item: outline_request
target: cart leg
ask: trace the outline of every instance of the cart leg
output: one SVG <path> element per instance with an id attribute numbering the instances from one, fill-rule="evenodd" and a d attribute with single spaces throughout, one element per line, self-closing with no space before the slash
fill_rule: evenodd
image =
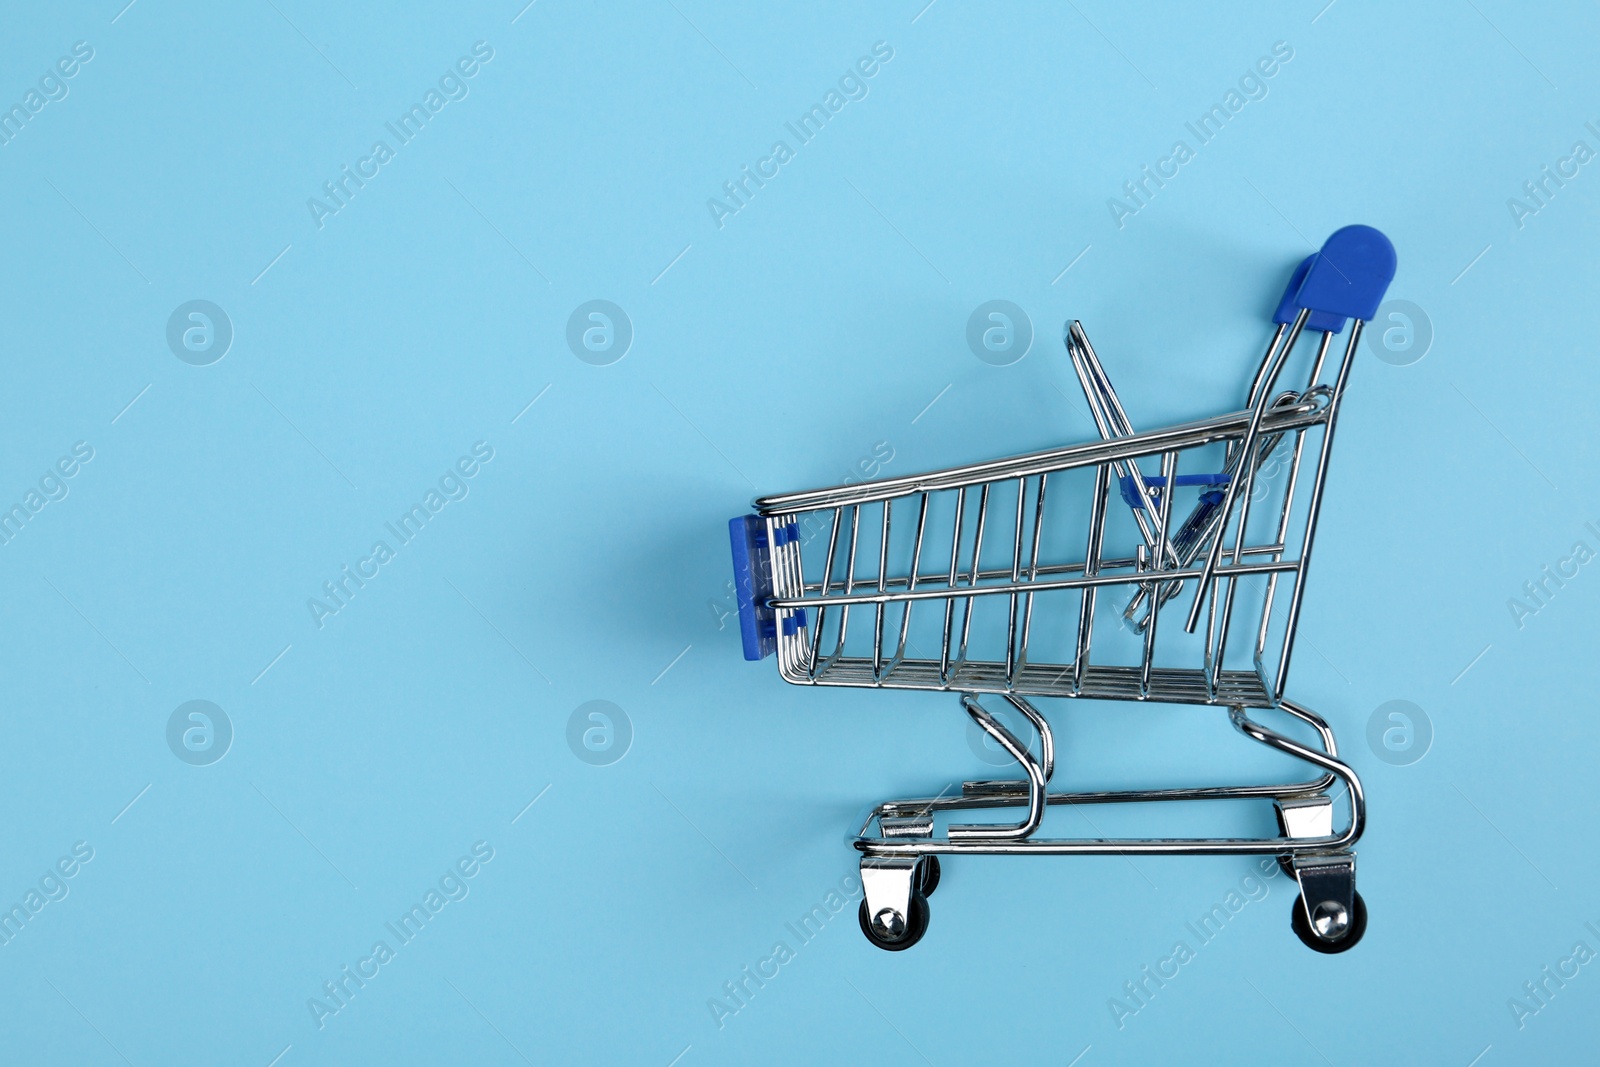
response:
<path id="1" fill-rule="evenodd" d="M 950 838 L 1020 839 L 1029 837 L 1042 823 L 1047 803 L 1047 784 L 1054 771 L 1054 747 L 1052 730 L 1042 715 L 1021 697 L 1007 694 L 1005 699 L 1026 717 L 1040 735 L 1040 758 L 1035 760 L 1025 744 L 979 703 L 976 694 L 962 693 L 962 706 L 974 722 L 1002 746 L 1026 773 L 1027 781 L 1016 785 L 1027 789 L 1028 815 L 1022 822 L 1012 825 L 978 824 L 952 824 L 948 830 Z"/>
<path id="2" fill-rule="evenodd" d="M 879 821 L 880 832 L 884 838 L 932 840 L 934 830 L 934 818 L 931 813 L 926 812 L 909 816 L 880 816 Z M 938 885 L 942 874 L 939 856 L 931 854 L 917 857 L 917 876 L 915 884 L 923 897 L 931 897 Z"/>
<path id="3" fill-rule="evenodd" d="M 1331 797 L 1321 795 L 1300 797 L 1275 799 L 1274 803 L 1280 835 L 1290 839 L 1304 839 L 1333 836 L 1333 807 Z M 1294 867 L 1294 852 L 1290 850 L 1278 856 L 1280 869 L 1291 877 L 1297 877 Z"/>

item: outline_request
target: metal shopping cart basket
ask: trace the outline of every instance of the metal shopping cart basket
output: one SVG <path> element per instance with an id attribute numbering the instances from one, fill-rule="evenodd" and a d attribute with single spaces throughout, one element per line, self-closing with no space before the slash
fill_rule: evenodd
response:
<path id="1" fill-rule="evenodd" d="M 1344 952 L 1360 939 L 1367 923 L 1351 849 L 1364 828 L 1364 792 L 1323 718 L 1284 696 L 1338 415 L 1364 323 L 1374 315 L 1396 267 L 1388 238 L 1368 226 L 1341 228 L 1296 270 L 1275 316 L 1277 327 L 1241 411 L 1136 434 L 1081 324 L 1069 322 L 1064 340 L 1102 440 L 923 474 L 762 498 L 730 527 L 745 656 L 757 660 L 775 652 L 782 677 L 791 684 L 953 691 L 967 714 L 1022 769 L 1022 780 L 965 781 L 959 795 L 884 802 L 871 811 L 857 838 L 864 892 L 859 921 L 870 942 L 889 951 L 908 948 L 925 933 L 941 855 L 1102 854 L 1273 855 L 1299 886 L 1291 921 L 1302 942 L 1321 952 Z M 1312 764 L 1319 776 L 1294 783 L 1051 793 L 1055 740 L 1034 698 L 1129 700 L 1225 708 L 1234 727 L 1255 742 Z M 1280 828 L 1276 837 L 1061 839 L 1036 837 L 1048 805 L 1270 799 Z M 939 813 L 1025 807 L 1017 823 L 935 823 Z M 1305 387 L 1274 392 L 1305 332 L 1322 335 L 1296 366 L 1310 365 Z M 1281 712 L 1317 742 L 1306 744 L 1257 722 L 1256 710 Z M 1348 823 L 1334 832 L 1335 785 L 1348 794 Z M 1030 744 L 991 710 L 997 698 L 1029 738 Z M 1122 606 L 1120 625 L 1096 627 L 1097 615 Z M 1326 358 L 1349 319 L 1342 359 Z M 1310 458 L 1309 488 L 1301 487 L 1301 461 Z"/>

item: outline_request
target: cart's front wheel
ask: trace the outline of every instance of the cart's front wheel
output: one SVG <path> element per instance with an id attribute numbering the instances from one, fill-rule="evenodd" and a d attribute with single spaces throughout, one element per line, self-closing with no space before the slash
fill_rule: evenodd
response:
<path id="1" fill-rule="evenodd" d="M 1293 902 L 1291 919 L 1294 932 L 1304 944 L 1316 951 L 1327 954 L 1340 953 L 1352 948 L 1361 940 L 1367 926 L 1367 910 L 1360 892 L 1355 892 L 1353 899 L 1353 910 L 1342 932 L 1333 938 L 1325 937 L 1323 933 L 1340 926 L 1339 917 L 1331 911 L 1338 907 L 1329 901 L 1318 905 L 1313 915 L 1308 916 L 1303 896 L 1297 896 Z"/>
<path id="2" fill-rule="evenodd" d="M 920 862 L 920 889 L 923 897 L 931 897 L 940 882 L 941 874 L 941 867 L 939 859 L 936 855 L 925 855 Z"/>
<path id="3" fill-rule="evenodd" d="M 859 923 L 864 934 L 873 945 L 887 951 L 902 951 L 917 943 L 926 931 L 930 920 L 929 909 L 925 898 L 921 892 L 914 892 L 909 901 L 909 915 L 903 916 L 892 908 L 884 908 L 876 915 L 870 915 L 864 898 L 858 910 Z"/>

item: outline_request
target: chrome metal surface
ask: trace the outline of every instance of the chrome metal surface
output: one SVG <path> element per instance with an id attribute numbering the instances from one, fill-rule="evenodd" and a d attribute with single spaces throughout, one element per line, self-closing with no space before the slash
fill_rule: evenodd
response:
<path id="1" fill-rule="evenodd" d="M 1294 858 L 1294 870 L 1300 886 L 1301 894 L 1299 906 L 1304 909 L 1310 929 L 1321 939 L 1331 942 L 1339 940 L 1349 931 L 1355 912 L 1355 856 L 1347 853 L 1298 855 Z"/>
<path id="2" fill-rule="evenodd" d="M 1054 747 L 1052 731 L 1043 716 L 1022 698 L 1008 694 L 1007 701 L 1025 716 L 1040 734 L 1040 757 L 1035 759 L 1026 745 L 986 710 L 972 694 L 963 694 L 961 701 L 969 716 L 1023 768 L 1027 776 L 1026 801 L 1029 812 L 1022 822 L 1013 825 L 975 824 L 951 824 L 946 831 L 950 840 L 973 839 L 993 840 L 1026 839 L 1042 824 L 1046 805 L 1046 786 L 1054 770 Z"/>
<path id="3" fill-rule="evenodd" d="M 1016 778 L 966 782 L 958 795 L 889 801 L 875 807 L 858 833 L 866 911 L 873 935 L 889 943 L 906 934 L 919 856 L 962 854 L 1276 855 L 1293 864 L 1311 931 L 1332 943 L 1350 931 L 1354 913 L 1354 845 L 1365 826 L 1365 793 L 1323 718 L 1284 696 L 1317 525 L 1326 497 L 1333 436 L 1363 324 L 1353 319 L 1333 382 L 1322 382 L 1333 335 L 1323 333 L 1310 357 L 1305 387 L 1277 390 L 1309 321 L 1306 311 L 1276 330 L 1253 376 L 1242 411 L 1137 433 L 1081 323 L 1069 322 L 1064 343 L 1102 440 L 924 473 L 761 498 L 755 505 L 768 524 L 773 595 L 780 673 L 793 684 L 955 692 L 967 717 L 1013 761 Z M 1198 714 L 1223 715 L 1243 737 L 1310 765 L 1314 776 L 1300 781 L 1088 791 L 1049 791 L 1056 768 L 1055 734 L 1034 698 L 1097 699 L 1194 705 Z M 1272 804 L 1283 833 L 1264 837 L 1057 838 L 1040 833 L 1050 807 L 1221 800 Z M 1126 594 L 1125 632 L 1096 635 L 1101 590 Z M 1020 822 L 949 822 L 948 813 L 1023 808 Z M 1039 737 L 1036 753 L 998 713 L 998 695 Z M 1253 711 L 1284 716 L 1310 743 L 1268 726 Z M 1162 614 L 1192 583 L 1193 599 L 1164 626 Z M 1310 490 L 1297 494 L 1307 460 Z"/>
<path id="4" fill-rule="evenodd" d="M 867 916 L 878 934 L 886 940 L 893 941 L 903 936 L 906 931 L 917 865 L 916 857 L 862 857 L 860 869 Z"/>
<path id="5" fill-rule="evenodd" d="M 1282 819 L 1285 835 L 1292 840 L 1332 836 L 1333 816 L 1332 798 L 1324 796 L 1279 799 L 1276 804 Z"/>
<path id="6" fill-rule="evenodd" d="M 1261 838 L 1123 838 L 1063 839 L 936 836 L 915 841 L 869 836 L 872 821 L 909 812 L 923 814 L 1033 804 L 1031 782 L 968 782 L 961 795 L 886 802 L 875 809 L 857 835 L 856 848 L 871 856 L 901 857 L 931 854 L 1183 854 L 1278 855 L 1329 854 L 1348 849 L 1360 836 L 1365 822 L 1365 794 L 1352 768 L 1337 759 L 1330 729 L 1314 713 L 1284 701 L 1281 709 L 1316 728 L 1323 746 L 1319 751 L 1252 721 L 1242 708 L 1229 709 L 1230 721 L 1245 736 L 1312 764 L 1327 773 L 1310 781 L 1258 785 L 1131 790 L 1046 794 L 1046 805 L 1067 805 L 1217 800 L 1272 800 L 1278 803 L 1322 793 L 1336 781 L 1344 783 L 1350 800 L 1347 826 L 1335 834 L 1330 816 L 1326 830 L 1317 836 L 1284 836 Z"/>
<path id="7" fill-rule="evenodd" d="M 897 816 L 882 816 L 879 820 L 880 831 L 885 837 L 908 838 L 929 837 L 933 833 L 934 823 L 932 814 L 924 814 Z"/>
<path id="8" fill-rule="evenodd" d="M 1283 658 L 1292 648 L 1292 627 L 1271 647 L 1271 608 L 1284 581 L 1289 582 L 1289 619 L 1298 621 L 1311 528 L 1324 494 L 1329 435 L 1354 349 L 1348 347 L 1338 383 L 1271 396 L 1302 330 L 1291 325 L 1270 347 L 1256 378 L 1252 408 L 1232 415 L 1136 434 L 1081 324 L 1073 322 L 1066 342 L 1104 441 L 917 475 L 765 498 L 756 503 L 773 530 L 796 523 L 813 532 L 772 554 L 782 674 L 793 683 L 1273 707 L 1283 696 Z M 1145 638 L 1137 663 L 1094 663 L 1097 590 L 1125 590 L 1130 624 Z M 1164 656 L 1158 628 L 1163 607 L 1192 582 L 1195 606 L 1211 603 L 1210 621 L 1189 665 Z M 1262 595 L 1244 647 L 1254 658 L 1234 667 L 1228 656 L 1238 593 L 1254 582 Z M 1137 531 L 1133 555 L 1108 552 L 1119 491 Z M 1175 522 L 1182 472 L 1207 470 L 1218 480 Z M 1281 504 L 1272 530 L 1255 536 L 1249 520 L 1258 489 L 1280 492 Z M 1292 522 L 1301 461 L 1316 457 L 1309 518 L 1301 531 Z M 1067 646 L 1041 644 L 1039 620 L 1076 614 L 1076 639 Z M 1268 458 L 1289 453 L 1282 487 L 1256 480 Z M 919 601 L 942 601 L 941 614 L 915 627 L 912 612 Z M 1059 532 L 1083 523 L 1088 542 L 1075 555 Z M 1004 607 L 1003 630 L 980 624 L 991 602 Z M 1143 457 L 1157 457 L 1162 474 L 1154 480 L 1139 469 Z M 936 636 L 937 659 L 927 650 L 928 626 Z M 853 627 L 852 616 L 864 610 L 869 619 Z M 1307 433 L 1322 438 L 1308 454 Z M 1312 370 L 1321 371 L 1326 338 Z"/>

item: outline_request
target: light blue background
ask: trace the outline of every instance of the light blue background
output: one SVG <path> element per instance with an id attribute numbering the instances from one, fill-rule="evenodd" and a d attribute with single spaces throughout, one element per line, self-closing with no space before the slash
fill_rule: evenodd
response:
<path id="1" fill-rule="evenodd" d="M 95 56 L 0 154 L 5 385 L 0 395 L 0 503 L 17 502 L 80 439 L 96 456 L 0 553 L 4 753 L 0 779 L 0 903 L 16 902 L 78 840 L 95 855 L 0 953 L 0 1042 L 8 1061 L 157 1064 L 932 1062 L 1550 1063 L 1586 1059 L 1595 1039 L 1600 967 L 1588 965 L 1520 1030 L 1506 1002 L 1600 924 L 1594 821 L 1597 578 L 1589 565 L 1519 630 L 1506 604 L 1598 522 L 1592 315 L 1600 164 L 1589 164 L 1519 229 L 1505 202 L 1600 124 L 1593 7 L 1505 2 L 1198 5 L 892 3 L 767 6 L 664 0 L 604 7 L 552 0 L 422 6 L 116 1 L 9 7 L 0 51 L 0 104 L 13 104 L 80 39 Z M 951 697 L 785 688 L 771 665 L 742 662 L 729 597 L 725 521 L 756 495 L 839 481 L 884 441 L 892 475 L 1091 437 L 1058 334 L 1067 316 L 1082 318 L 1140 427 L 1237 407 L 1288 267 L 1351 221 L 1385 229 L 1401 256 L 1392 294 L 1424 307 L 1436 334 L 1426 358 L 1403 368 L 1360 354 L 1339 441 L 1292 690 L 1330 719 L 1369 790 L 1371 826 L 1358 851 L 1371 928 L 1356 951 L 1324 958 L 1294 940 L 1281 876 L 1120 1030 L 1106 1004 L 1253 869 L 1246 859 L 948 861 L 927 938 L 907 954 L 871 949 L 845 910 L 804 946 L 785 929 L 855 870 L 848 838 L 867 803 L 983 774 Z M 1179 783 L 1254 766 L 1220 714 L 1090 705 L 1054 709 L 1067 783 Z M 346 608 L 318 629 L 306 604 L 479 440 L 495 458 Z M 317 228 L 306 204 L 480 39 L 495 58 L 336 215 Z M 495 858 L 321 1030 L 306 1005 L 479 840 Z M 1121 230 L 1106 203 L 1281 40 L 1294 59 Z M 705 205 L 880 40 L 894 58 L 720 230 Z M 966 316 L 992 297 L 1022 305 L 1037 333 L 1026 359 L 997 369 L 966 349 Z M 592 367 L 566 348 L 567 315 L 595 297 L 626 308 L 636 339 L 620 363 Z M 192 367 L 166 347 L 167 316 L 192 298 L 222 305 L 236 334 L 220 363 Z M 1392 698 L 1421 705 L 1437 734 L 1423 761 L 1391 767 L 1366 746 L 1368 715 Z M 221 762 L 194 768 L 167 749 L 167 717 L 193 698 L 224 707 L 236 734 Z M 594 698 L 622 706 L 636 735 L 620 763 L 591 767 L 567 748 L 568 715 Z M 720 1028 L 707 1002 L 782 939 L 797 956 Z M 1185 829 L 1175 814 L 1127 820 L 1144 833 Z"/>

